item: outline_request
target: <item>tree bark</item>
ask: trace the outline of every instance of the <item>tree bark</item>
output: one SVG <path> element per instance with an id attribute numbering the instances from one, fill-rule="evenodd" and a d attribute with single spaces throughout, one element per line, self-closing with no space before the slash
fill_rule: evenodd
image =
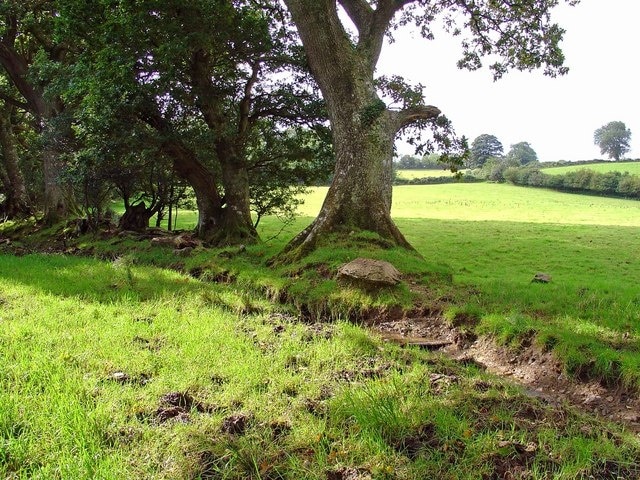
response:
<path id="1" fill-rule="evenodd" d="M 6 174 L 3 182 L 6 190 L 5 212 L 9 218 L 13 218 L 17 216 L 27 215 L 31 214 L 23 175 L 20 169 L 11 120 L 11 109 L 5 106 L 0 113 L 0 147 L 2 151 L 2 159 Z"/>
<path id="2" fill-rule="evenodd" d="M 151 210 L 147 208 L 144 202 L 134 205 L 130 205 L 125 211 L 119 221 L 118 228 L 122 230 L 133 231 L 145 231 L 148 227 L 149 221 L 153 214 Z"/>
<path id="3" fill-rule="evenodd" d="M 222 199 L 218 190 L 218 182 L 216 176 L 200 161 L 192 150 L 175 136 L 168 121 L 161 115 L 153 101 L 147 101 L 140 109 L 138 113 L 140 119 L 163 135 L 164 140 L 161 148 L 173 162 L 173 168 L 178 177 L 186 181 L 194 190 L 198 212 L 198 223 L 196 228 L 197 236 L 207 243 L 215 237 L 223 222 Z"/>
<path id="4" fill-rule="evenodd" d="M 234 158 L 232 154 L 225 154 L 220 160 L 222 172 L 222 181 L 224 189 L 224 207 L 222 211 L 222 222 L 218 231 L 212 239 L 212 243 L 219 246 L 247 244 L 255 244 L 258 240 L 258 235 L 251 218 L 249 192 L 249 180 L 247 170 L 242 162 Z"/>

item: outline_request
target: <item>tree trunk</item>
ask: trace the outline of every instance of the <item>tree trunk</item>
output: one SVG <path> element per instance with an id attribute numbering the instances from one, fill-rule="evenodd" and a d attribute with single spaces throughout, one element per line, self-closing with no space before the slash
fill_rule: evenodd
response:
<path id="1" fill-rule="evenodd" d="M 222 223 L 216 234 L 210 241 L 219 246 L 247 244 L 255 244 L 259 239 L 251 217 L 249 195 L 249 182 L 247 170 L 242 164 L 232 158 L 227 157 L 220 160 L 222 171 L 222 180 L 225 193 L 224 200 L 225 205 L 222 212 Z"/>
<path id="2" fill-rule="evenodd" d="M 336 163 L 333 181 L 318 217 L 309 227 L 290 242 L 283 253 L 294 256 L 305 255 L 329 232 L 366 230 L 374 232 L 390 244 L 412 248 L 391 219 L 393 141 L 398 131 L 413 120 L 435 118 L 440 112 L 434 107 L 422 106 L 396 112 L 390 111 L 377 94 L 374 73 L 385 32 L 395 13 L 405 3 L 392 0 L 378 0 L 375 9 L 366 1 L 339 1 L 358 29 L 358 40 L 354 43 L 344 28 L 334 0 L 285 0 L 299 33 L 313 74 L 325 99 L 332 129 Z"/>
<path id="3" fill-rule="evenodd" d="M 120 230 L 135 231 L 145 231 L 148 227 L 150 218 L 154 214 L 151 210 L 147 208 L 144 202 L 139 203 L 141 204 L 132 205 L 127 208 L 124 213 L 119 222 L 118 227 Z"/>
<path id="4" fill-rule="evenodd" d="M 2 165 L 0 163 L 0 194 L 4 194 L 6 200 L 2 203 L 0 203 L 0 223 L 8 216 L 7 207 L 9 203 L 9 197 L 11 189 L 10 182 L 6 173 Z"/>
<path id="5" fill-rule="evenodd" d="M 243 155 L 249 126 L 249 113 L 251 101 L 251 90 L 257 79 L 258 70 L 255 66 L 244 88 L 245 95 L 239 104 L 237 125 L 234 125 L 234 120 L 229 118 L 229 113 L 222 108 L 224 103 L 210 93 L 214 90 L 211 80 L 211 57 L 203 50 L 197 50 L 193 55 L 191 66 L 192 81 L 197 97 L 197 102 L 205 122 L 216 138 L 216 153 L 222 172 L 222 186 L 224 190 L 224 206 L 222 213 L 220 228 L 209 240 L 212 244 L 219 246 L 250 244 L 258 242 L 258 235 L 252 221 L 250 212 L 249 183 L 245 160 Z M 232 124 L 237 131 L 230 134 Z"/>
<path id="6" fill-rule="evenodd" d="M 5 169 L 4 181 L 6 192 L 5 213 L 10 218 L 23 215 L 30 215 L 30 211 L 24 179 L 21 171 L 19 167 L 18 158 L 10 116 L 11 116 L 11 111 L 5 108 L 0 113 L 0 146 L 2 153 L 2 159 Z"/>
<path id="7" fill-rule="evenodd" d="M 295 250 L 302 256 L 314 248 L 323 235 L 332 232 L 347 232 L 365 230 L 377 233 L 381 238 L 395 245 L 412 248 L 391 218 L 393 141 L 395 134 L 392 119 L 386 112 L 381 112 L 377 118 L 360 121 L 352 121 L 353 115 L 341 115 L 332 117 L 333 140 L 336 157 L 336 164 L 333 180 L 318 216 L 312 224 L 291 241 L 285 249 L 285 253 Z M 356 103 L 351 110 L 355 112 L 367 111 L 367 107 L 359 107 Z"/>
<path id="8" fill-rule="evenodd" d="M 340 231 L 348 232 L 362 230 L 374 232 L 391 244 L 412 248 L 391 218 L 393 144 L 398 128 L 397 118 L 377 95 L 373 77 L 374 66 L 362 53 L 354 49 L 346 39 L 339 37 L 340 22 L 334 11 L 316 7 L 308 9 L 296 2 L 288 2 L 305 47 L 311 68 L 326 101 L 332 130 L 336 164 L 333 180 L 319 214 L 314 222 L 287 245 L 284 252 L 299 251 L 295 256 L 307 254 L 326 233 Z M 327 24 L 319 30 L 316 21 Z"/>
<path id="9" fill-rule="evenodd" d="M 375 63 L 369 60 L 368 50 L 360 51 L 354 48 L 343 30 L 332 2 L 318 2 L 312 8 L 300 1 L 287 1 L 288 5 L 298 28 L 313 73 L 319 85 L 327 105 L 332 131 L 336 162 L 334 178 L 320 212 L 315 221 L 285 248 L 285 253 L 297 249 L 302 256 L 314 248 L 324 234 L 334 231 L 349 231 L 365 230 L 374 232 L 392 244 L 412 248 L 391 219 L 392 175 L 393 143 L 398 126 L 393 115 L 377 95 L 373 77 Z"/>
<path id="10" fill-rule="evenodd" d="M 172 158 L 174 171 L 194 189 L 198 211 L 198 223 L 196 229 L 198 237 L 207 242 L 214 238 L 222 226 L 222 200 L 219 194 L 215 176 L 196 158 L 195 154 L 175 140 L 168 140 L 163 146 L 164 151 Z"/>
<path id="11" fill-rule="evenodd" d="M 50 146 L 45 146 L 41 154 L 43 168 L 44 190 L 43 204 L 44 212 L 44 218 L 43 220 L 46 225 L 52 225 L 65 218 L 68 212 L 67 202 L 59 176 L 62 167 L 58 158 L 58 153 Z"/>
<path id="12" fill-rule="evenodd" d="M 218 184 L 215 176 L 197 157 L 195 153 L 176 137 L 169 123 L 160 113 L 155 103 L 150 100 L 143 105 L 138 113 L 140 119 L 162 134 L 165 138 L 162 149 L 167 156 L 172 159 L 174 170 L 177 176 L 186 181 L 194 190 L 198 212 L 198 223 L 196 229 L 198 237 L 206 242 L 210 241 L 221 227 L 222 223 L 222 201 L 218 189 Z"/>
<path id="13" fill-rule="evenodd" d="M 26 101 L 25 108 L 33 114 L 37 121 L 40 133 L 44 132 L 47 127 L 47 123 L 61 111 L 62 107 L 60 99 L 46 99 L 42 86 L 33 83 L 29 76 L 29 64 L 26 58 L 20 54 L 14 45 L 15 38 L 0 42 L 0 63 L 5 69 L 10 80 Z M 44 222 L 51 225 L 63 218 L 68 212 L 66 201 L 59 177 L 61 167 L 58 153 L 49 138 L 42 149 L 41 156 L 44 184 L 43 206 L 44 212 Z"/>
<path id="14" fill-rule="evenodd" d="M 185 163 L 184 159 L 177 161 L 174 157 L 174 169 L 179 177 L 183 179 L 193 188 L 196 198 L 196 203 L 198 211 L 198 222 L 196 228 L 197 236 L 205 242 L 210 241 L 221 227 L 222 221 L 222 214 L 221 201 L 215 177 L 204 165 L 195 159 L 191 159 Z"/>
<path id="15" fill-rule="evenodd" d="M 224 204 L 221 227 L 212 240 L 214 244 L 221 246 L 247 244 L 255 244 L 258 240 L 258 235 L 251 218 L 249 192 L 249 179 L 244 160 L 238 153 L 238 148 L 233 142 L 226 139 L 219 139 L 216 145 L 216 152 L 222 173 L 222 185 L 224 189 Z"/>

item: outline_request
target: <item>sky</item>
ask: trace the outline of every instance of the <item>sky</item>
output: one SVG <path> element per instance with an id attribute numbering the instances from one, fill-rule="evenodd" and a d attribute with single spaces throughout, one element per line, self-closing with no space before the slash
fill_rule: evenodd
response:
<path id="1" fill-rule="evenodd" d="M 552 19 L 566 30 L 562 46 L 570 72 L 565 76 L 553 78 L 545 77 L 541 71 L 511 72 L 495 83 L 487 67 L 473 73 L 457 69 L 456 62 L 461 56 L 460 39 L 441 34 L 432 41 L 426 41 L 408 27 L 395 33 L 396 43 L 384 46 L 378 66 L 378 74 L 396 74 L 425 85 L 426 103 L 437 106 L 453 123 L 458 133 L 472 140 L 482 133 L 495 135 L 502 143 L 506 153 L 512 144 L 522 141 L 529 142 L 542 161 L 605 159 L 593 141 L 593 131 L 611 121 L 623 121 L 632 132 L 631 149 L 625 158 L 640 158 L 640 52 L 637 26 L 640 19 L 640 0 L 584 0 L 576 6 L 560 5 L 553 11 Z M 413 154 L 412 147 L 399 141 L 397 145 L 399 154 Z"/>

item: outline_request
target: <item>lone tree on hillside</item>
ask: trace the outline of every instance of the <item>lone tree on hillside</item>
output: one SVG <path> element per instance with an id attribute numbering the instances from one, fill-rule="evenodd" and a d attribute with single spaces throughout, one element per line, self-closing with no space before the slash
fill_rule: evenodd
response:
<path id="1" fill-rule="evenodd" d="M 620 160 L 621 157 L 630 150 L 630 144 L 631 132 L 622 121 L 613 121 L 597 129 L 594 133 L 594 144 L 600 146 L 601 154 L 605 154 L 616 161 Z"/>
<path id="2" fill-rule="evenodd" d="M 434 141 L 450 151 L 463 150 L 465 145 L 451 136 L 451 128 L 437 107 L 426 104 L 421 88 L 410 87 L 399 77 L 375 79 L 374 74 L 385 36 L 396 28 L 413 23 L 425 38 L 432 39 L 436 24 L 442 25 L 449 34 L 462 36 L 462 54 L 458 67 L 473 70 L 481 69 L 483 56 L 491 56 L 493 77 L 497 79 L 510 69 L 525 70 L 543 68 L 545 74 L 553 76 L 567 72 L 559 43 L 565 31 L 550 20 L 550 9 L 562 1 L 575 5 L 578 0 L 521 0 L 515 2 L 487 0 L 283 0 L 292 16 L 307 55 L 310 68 L 326 101 L 336 156 L 336 166 L 332 183 L 317 219 L 284 249 L 288 256 L 305 255 L 327 232 L 369 230 L 394 244 L 411 248 L 390 217 L 393 145 L 396 135 L 415 125 L 430 125 L 434 130 Z M 344 12 L 356 29 L 354 33 L 344 24 L 340 12 Z M 392 109 L 382 98 L 390 98 L 400 109 Z"/>
<path id="3" fill-rule="evenodd" d="M 535 162 L 538 160 L 537 154 L 528 142 L 520 142 L 512 145 L 507 155 L 507 159 L 516 162 L 520 165 L 524 165 Z"/>
<path id="4" fill-rule="evenodd" d="M 496 136 L 488 134 L 481 134 L 472 142 L 470 150 L 470 157 L 468 163 L 469 168 L 481 168 L 487 160 L 492 157 L 499 157 L 503 155 L 503 146 Z"/>

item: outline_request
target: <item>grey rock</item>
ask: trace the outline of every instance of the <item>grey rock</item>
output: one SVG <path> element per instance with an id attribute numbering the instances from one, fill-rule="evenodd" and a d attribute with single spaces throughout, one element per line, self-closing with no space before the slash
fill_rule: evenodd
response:
<path id="1" fill-rule="evenodd" d="M 545 273 L 539 272 L 534 275 L 534 276 L 532 280 L 532 283 L 547 283 L 551 282 L 552 278 L 551 275 Z"/>
<path id="2" fill-rule="evenodd" d="M 388 262 L 379 260 L 363 258 L 358 258 L 350 262 L 341 266 L 338 270 L 338 279 L 350 281 L 372 286 L 393 286 L 399 284 L 403 276 L 393 265 Z"/>

